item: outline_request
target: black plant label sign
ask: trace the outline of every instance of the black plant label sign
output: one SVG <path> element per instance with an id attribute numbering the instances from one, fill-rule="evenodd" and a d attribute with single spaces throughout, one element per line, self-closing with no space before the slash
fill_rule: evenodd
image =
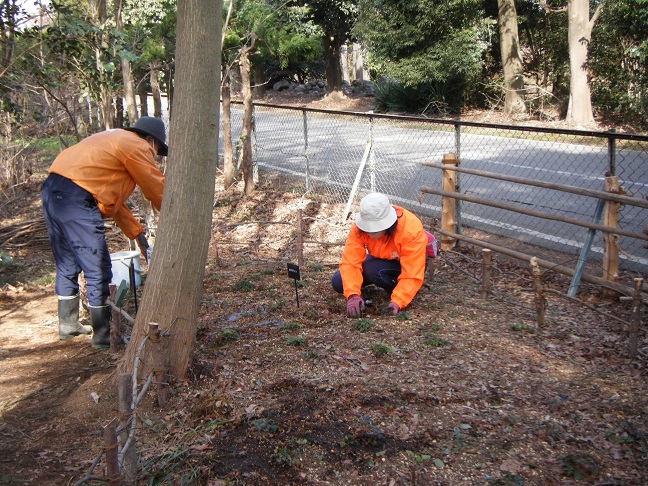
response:
<path id="1" fill-rule="evenodd" d="M 291 263 L 287 263 L 287 267 L 288 277 L 293 279 L 296 280 L 300 280 L 300 270 L 298 265 L 296 264 Z"/>

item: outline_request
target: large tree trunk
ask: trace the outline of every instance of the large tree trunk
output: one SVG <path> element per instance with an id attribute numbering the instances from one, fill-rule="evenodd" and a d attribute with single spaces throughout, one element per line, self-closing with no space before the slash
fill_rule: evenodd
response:
<path id="1" fill-rule="evenodd" d="M 518 20 L 514 0 L 498 0 L 498 14 L 501 55 L 504 73 L 505 91 L 505 107 L 504 111 L 507 113 L 520 113 L 526 110 L 524 99 L 524 82 L 522 58 L 519 45 L 518 26 Z"/>
<path id="2" fill-rule="evenodd" d="M 196 333 L 198 313 L 202 296 L 204 270 L 210 241 L 215 179 L 218 153 L 221 17 L 222 2 L 218 0 L 179 0 L 177 8 L 178 16 L 176 50 L 177 76 L 176 103 L 170 126 L 169 157 L 174 162 L 169 164 L 157 238 L 148 277 L 130 341 L 119 367 L 120 372 L 132 372 L 138 349 L 145 335 L 150 322 L 158 323 L 163 335 L 164 357 L 168 362 L 170 373 L 177 378 L 184 378 L 188 369 Z M 139 367 L 147 375 L 154 363 L 147 353 L 141 353 Z"/>
<path id="3" fill-rule="evenodd" d="M 222 123 L 221 121 L 222 130 L 224 161 L 223 160 L 224 186 L 227 189 L 233 184 L 235 175 L 235 167 L 233 161 L 233 151 L 231 135 L 231 97 L 229 76 L 227 71 L 224 76 L 222 91 Z"/>
<path id="4" fill-rule="evenodd" d="M 323 38 L 324 53 L 326 66 L 326 73 L 327 95 L 341 91 L 342 81 L 342 73 L 340 55 L 343 43 L 336 36 L 326 35 Z"/>
<path id="5" fill-rule="evenodd" d="M 242 146 L 239 164 L 243 172 L 245 185 L 244 194 L 249 197 L 253 194 L 255 187 L 253 170 L 252 165 L 252 143 L 251 139 L 252 129 L 253 103 L 250 76 L 250 68 L 249 54 L 254 48 L 256 37 L 253 33 L 251 37 L 251 42 L 249 46 L 244 46 L 241 50 L 239 58 L 239 62 L 242 81 L 242 92 L 244 107 L 242 123 L 241 140 Z"/>
<path id="6" fill-rule="evenodd" d="M 589 0 L 569 0 L 567 9 L 568 15 L 568 41 L 570 64 L 570 92 L 567 119 L 568 125 L 591 126 L 594 122 L 588 73 L 588 51 L 593 27 L 600 13 L 601 3 L 597 8 L 595 13 L 591 20 L 589 14 Z"/>

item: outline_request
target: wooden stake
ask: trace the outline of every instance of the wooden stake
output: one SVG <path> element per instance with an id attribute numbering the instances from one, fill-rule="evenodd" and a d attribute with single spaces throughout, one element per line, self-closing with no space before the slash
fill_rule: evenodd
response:
<path id="1" fill-rule="evenodd" d="M 152 346 L 152 356 L 154 369 L 153 371 L 154 375 L 155 387 L 157 391 L 157 401 L 159 407 L 164 407 L 167 402 L 166 371 L 160 338 L 159 324 L 150 322 L 148 331 L 149 341 Z"/>
<path id="2" fill-rule="evenodd" d="M 486 299 L 490 293 L 492 289 L 492 278 L 491 274 L 492 264 L 492 253 L 490 249 L 482 249 L 482 285 L 480 290 L 481 298 Z"/>
<path id="3" fill-rule="evenodd" d="M 121 334 L 121 314 L 118 309 L 111 307 L 110 335 L 110 353 L 117 353 L 119 350 L 118 342 Z M 115 301 L 116 284 L 110 284 L 109 289 L 110 301 L 113 302 Z"/>
<path id="4" fill-rule="evenodd" d="M 132 404 L 133 395 L 132 386 L 132 375 L 127 373 L 120 373 L 118 376 L 118 398 L 119 428 L 121 431 L 119 435 L 119 441 L 122 446 L 126 443 L 131 429 L 131 420 L 136 420 L 133 415 Z M 134 484 L 137 477 L 137 455 L 135 447 L 135 442 L 131 441 L 127 450 L 121 451 L 123 458 L 123 478 L 127 484 Z"/>
<path id="5" fill-rule="evenodd" d="M 619 261 L 618 236 L 604 231 L 603 236 L 604 255 L 603 264 L 603 278 L 611 282 L 616 283 L 618 279 Z M 603 216 L 603 225 L 615 228 L 618 226 L 618 217 L 620 204 L 617 202 L 606 200 Z M 605 178 L 605 188 L 606 192 L 615 193 L 621 193 L 617 176 L 610 176 Z M 612 298 L 616 297 L 616 293 L 607 289 L 603 289 L 603 298 Z"/>
<path id="6" fill-rule="evenodd" d="M 297 212 L 297 226 L 296 230 L 297 236 L 297 246 L 298 256 L 297 254 L 298 265 L 301 269 L 303 266 L 303 236 L 302 211 L 300 208 Z"/>
<path id="7" fill-rule="evenodd" d="M 121 481 L 120 470 L 118 460 L 118 446 L 115 420 L 112 420 L 103 430 L 104 443 L 106 459 L 106 473 L 108 481 L 111 485 L 121 485 Z"/>
<path id="8" fill-rule="evenodd" d="M 628 354 L 629 358 L 634 359 L 637 355 L 639 331 L 641 320 L 641 314 L 642 300 L 641 295 L 643 283 L 643 278 L 634 278 L 635 285 L 634 287 L 635 291 L 633 297 L 633 304 L 629 334 Z"/>
<path id="9" fill-rule="evenodd" d="M 452 192 L 456 192 L 456 173 L 453 169 L 459 165 L 459 161 L 454 153 L 443 154 L 442 162 L 444 167 L 442 172 L 443 176 L 442 186 L 444 191 Z M 443 196 L 441 205 L 442 211 L 442 228 L 446 231 L 456 233 L 457 221 L 456 212 L 457 202 L 455 198 Z M 456 240 L 445 235 L 441 239 L 441 249 L 450 251 L 456 242 Z"/>
<path id="10" fill-rule="evenodd" d="M 537 323 L 539 328 L 544 327 L 545 323 L 545 296 L 544 296 L 541 278 L 541 271 L 537 257 L 532 257 L 530 260 L 532 271 L 534 286 L 534 290 L 536 307 Z"/>

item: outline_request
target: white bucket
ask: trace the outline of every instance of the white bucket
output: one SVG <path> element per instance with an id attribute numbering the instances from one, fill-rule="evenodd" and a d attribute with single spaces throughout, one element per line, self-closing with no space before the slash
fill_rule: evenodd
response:
<path id="1" fill-rule="evenodd" d="M 140 251 L 123 251 L 110 254 L 113 275 L 112 278 L 111 283 L 119 286 L 122 281 L 126 281 L 126 283 L 130 288 L 130 280 L 129 271 L 132 261 L 134 269 L 135 286 L 141 285 L 141 280 Z"/>

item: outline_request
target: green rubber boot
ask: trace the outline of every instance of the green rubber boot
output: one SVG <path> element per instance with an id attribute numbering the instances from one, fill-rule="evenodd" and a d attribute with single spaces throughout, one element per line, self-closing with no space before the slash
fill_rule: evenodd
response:
<path id="1" fill-rule="evenodd" d="M 79 295 L 75 296 L 58 296 L 59 340 L 66 340 L 81 335 L 88 335 L 92 332 L 92 328 L 86 325 L 82 325 L 79 321 Z"/>
<path id="2" fill-rule="evenodd" d="M 112 313 L 110 308 L 108 305 L 102 306 L 96 306 L 88 305 L 88 309 L 91 317 L 93 331 L 92 342 L 92 348 L 99 349 L 110 349 L 110 324 Z"/>

